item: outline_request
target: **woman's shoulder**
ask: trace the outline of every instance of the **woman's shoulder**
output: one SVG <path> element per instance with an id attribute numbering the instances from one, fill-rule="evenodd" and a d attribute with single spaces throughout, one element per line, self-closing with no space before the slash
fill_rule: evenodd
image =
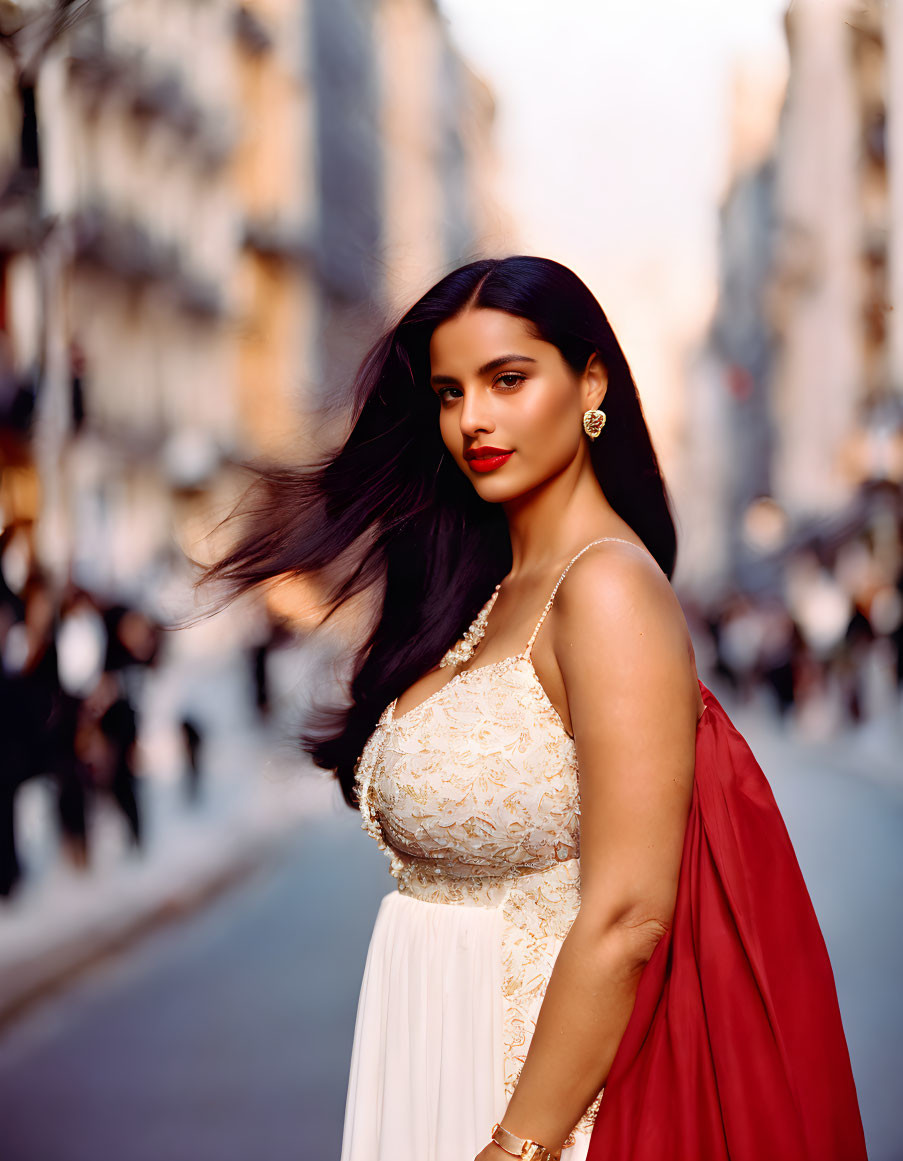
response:
<path id="1" fill-rule="evenodd" d="M 692 652 L 689 630 L 683 610 L 669 579 L 650 552 L 640 545 L 618 539 L 595 544 L 572 564 L 561 584 L 552 608 L 553 620 L 552 635 L 556 653 L 564 657 L 577 651 L 583 656 L 596 655 L 608 662 L 628 662 L 646 656 L 650 661 L 670 655 L 685 657 L 688 649 Z"/>
<path id="2" fill-rule="evenodd" d="M 643 604 L 650 602 L 684 615 L 668 578 L 652 554 L 644 545 L 623 539 L 604 539 L 590 545 L 571 563 L 562 579 L 556 599 L 560 612 L 573 614 L 575 608 L 589 602 L 595 605 L 601 601 L 617 606 L 634 603 Z"/>

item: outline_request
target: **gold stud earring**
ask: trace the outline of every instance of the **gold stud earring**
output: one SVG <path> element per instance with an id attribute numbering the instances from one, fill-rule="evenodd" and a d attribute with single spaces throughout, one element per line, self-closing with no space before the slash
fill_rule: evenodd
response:
<path id="1" fill-rule="evenodd" d="M 605 424 L 606 420 L 606 415 L 604 411 L 599 409 L 590 409 L 585 412 L 583 418 L 583 426 L 585 431 L 590 438 L 594 440 L 598 436 Z"/>

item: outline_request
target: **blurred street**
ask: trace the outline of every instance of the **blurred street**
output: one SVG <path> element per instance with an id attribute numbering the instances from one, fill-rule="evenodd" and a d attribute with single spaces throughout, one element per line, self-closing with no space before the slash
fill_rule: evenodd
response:
<path id="1" fill-rule="evenodd" d="M 9 1029 L 0 1041 L 0 1133 L 5 1161 L 95 1161 L 99 1158 L 242 1161 L 258 1157 L 324 1160 L 338 1156 L 355 1002 L 376 904 L 391 885 L 384 858 L 362 832 L 352 811 L 339 807 L 301 825 L 292 848 L 188 922 L 176 922 Z"/>
<path id="2" fill-rule="evenodd" d="M 227 1161 L 332 1161 L 338 1155 L 355 1008 L 369 935 L 380 898 L 393 887 L 384 857 L 360 830 L 358 816 L 336 800 L 324 799 L 321 810 L 298 823 L 293 840 L 242 884 L 229 890 L 189 923 L 176 921 L 9 1026 L 0 1040 L 0 1129 L 5 1161 L 90 1161 L 108 1157 L 123 1161 Z M 901 1161 L 903 1134 L 897 1091 L 903 1039 L 903 1013 L 896 997 L 903 968 L 903 932 L 889 919 L 903 891 L 903 784 L 863 775 L 852 748 L 800 742 L 776 726 L 776 719 L 756 704 L 735 710 L 723 700 L 769 778 L 795 846 L 831 955 L 864 1118 L 871 1161 Z"/>
<path id="3" fill-rule="evenodd" d="M 715 689 L 767 776 L 790 833 L 831 957 L 871 1161 L 903 1160 L 903 1118 L 899 1098 L 899 1079 L 903 1056 L 903 1011 L 898 998 L 903 969 L 903 934 L 895 920 L 903 890 L 903 778 L 899 768 L 901 718 L 886 719 L 883 728 L 897 733 L 897 749 L 886 748 L 883 763 L 878 760 L 868 733 L 855 740 L 848 733 L 829 742 L 803 743 L 775 727 L 775 721 L 758 709 L 738 710 Z"/>
<path id="4" fill-rule="evenodd" d="M 297 747 L 293 736 L 313 685 L 307 673 L 312 664 L 321 671 L 327 663 L 321 648 L 303 645 L 271 651 L 265 663 L 267 713 L 263 716 L 253 697 L 256 658 L 227 638 L 226 625 L 213 621 L 177 637 L 167 636 L 165 658 L 145 678 L 140 705 L 136 788 L 142 839 L 138 846 L 113 798 L 99 786 L 87 798 L 86 861 L 74 863 L 58 830 L 56 785 L 51 777 L 32 777 L 18 790 L 19 857 L 24 873 L 16 892 L 0 906 L 0 1026 L 11 1015 L 138 933 L 181 913 L 255 867 L 293 834 L 299 820 L 335 801 L 335 787 L 327 773 L 314 769 Z M 192 721 L 196 743 L 187 752 L 180 724 Z"/>

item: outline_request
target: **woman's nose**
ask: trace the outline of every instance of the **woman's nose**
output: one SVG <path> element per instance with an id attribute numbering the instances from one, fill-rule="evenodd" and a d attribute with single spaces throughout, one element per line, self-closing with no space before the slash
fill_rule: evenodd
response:
<path id="1" fill-rule="evenodd" d="M 485 393 L 478 389 L 465 392 L 460 413 L 460 420 L 462 432 L 467 435 L 472 435 L 493 430 L 495 425 L 492 420 L 490 403 L 485 397 Z"/>

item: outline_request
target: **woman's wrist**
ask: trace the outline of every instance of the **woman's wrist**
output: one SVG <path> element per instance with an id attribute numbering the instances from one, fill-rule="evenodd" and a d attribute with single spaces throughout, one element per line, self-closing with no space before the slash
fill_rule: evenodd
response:
<path id="1" fill-rule="evenodd" d="M 522 1159 L 522 1161 L 560 1161 L 562 1147 L 553 1148 L 533 1139 L 519 1136 L 497 1122 L 491 1130 L 491 1142 L 498 1146 L 507 1155 Z"/>
<path id="2" fill-rule="evenodd" d="M 474 1160 L 477 1161 L 509 1161 L 510 1155 L 503 1150 L 494 1142 L 490 1140 L 487 1144 Z"/>

